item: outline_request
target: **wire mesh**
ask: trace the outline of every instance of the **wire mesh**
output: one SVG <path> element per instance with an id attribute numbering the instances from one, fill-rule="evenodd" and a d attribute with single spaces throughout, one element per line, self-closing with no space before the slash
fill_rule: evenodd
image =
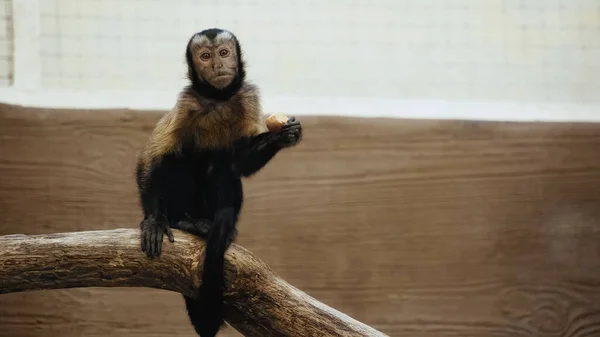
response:
<path id="1" fill-rule="evenodd" d="M 363 96 L 408 99 L 458 99 L 481 100 L 600 102 L 600 4 L 598 0 L 335 0 L 326 1 L 306 0 L 199 1 L 192 0 L 43 0 L 41 6 L 43 86 L 49 88 L 136 90 L 171 90 L 185 84 L 184 50 L 189 36 L 199 30 L 214 26 L 232 30 L 240 39 L 249 65 L 248 76 L 268 94 L 310 96 Z"/>

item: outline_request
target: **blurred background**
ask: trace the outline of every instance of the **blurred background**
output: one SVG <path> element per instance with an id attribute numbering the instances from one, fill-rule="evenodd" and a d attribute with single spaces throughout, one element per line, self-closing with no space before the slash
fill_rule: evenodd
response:
<path id="1" fill-rule="evenodd" d="M 600 0 L 397 0 L 307 1 L 89 0 L 0 0 L 0 215 L 0 234 L 32 234 L 138 226 L 140 215 L 133 176 L 136 155 L 159 117 L 173 106 L 178 91 L 186 84 L 185 46 L 192 33 L 214 26 L 235 32 L 246 56 L 248 79 L 260 86 L 265 114 L 281 112 L 297 116 L 304 124 L 305 139 L 298 147 L 279 154 L 265 170 L 246 182 L 247 199 L 240 225 L 240 243 L 266 261 L 289 282 L 318 299 L 392 336 L 596 336 L 600 328 L 600 125 Z M 151 289 L 98 289 L 89 288 L 0 295 L 0 336 L 194 336 L 179 295 Z M 223 336 L 240 336 L 229 327 Z"/>
<path id="2" fill-rule="evenodd" d="M 0 16 L 1 47 L 0 84 L 4 87 L 29 88 L 45 91 L 22 99 L 30 103 L 70 104 L 62 96 L 74 90 L 94 93 L 89 105 L 133 105 L 135 101 L 150 107 L 170 108 L 176 93 L 185 83 L 184 51 L 187 40 L 193 33 L 208 27 L 222 27 L 233 31 L 240 38 L 248 63 L 249 78 L 259 84 L 263 92 L 267 110 L 287 110 L 291 104 L 298 112 L 353 114 L 409 114 L 417 116 L 451 112 L 448 107 L 437 107 L 418 112 L 404 105 L 407 101 L 438 100 L 470 102 L 491 101 L 509 103 L 598 104 L 600 83 L 600 3 L 596 0 L 456 0 L 270 1 L 47 0 L 39 1 L 2 1 Z M 458 115 L 467 113 L 489 119 L 489 113 L 472 108 L 467 112 L 453 111 Z M 493 112 L 495 118 L 506 118 L 503 114 L 520 114 L 512 112 Z M 578 107 L 570 113 L 576 116 L 586 107 Z M 111 95 L 106 91 L 117 91 L 118 95 Z"/>

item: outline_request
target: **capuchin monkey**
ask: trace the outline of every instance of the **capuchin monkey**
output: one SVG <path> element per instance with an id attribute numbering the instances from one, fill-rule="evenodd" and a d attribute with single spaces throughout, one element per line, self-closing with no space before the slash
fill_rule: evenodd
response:
<path id="1" fill-rule="evenodd" d="M 214 337 L 223 326 L 224 254 L 237 235 L 236 225 L 243 202 L 242 178 L 251 176 L 260 170 L 282 149 L 294 146 L 300 141 L 302 134 L 301 124 L 292 116 L 279 132 L 269 132 L 263 119 L 257 87 L 245 80 L 244 62 L 238 40 L 230 31 L 213 28 L 194 34 L 189 40 L 186 50 L 189 84 L 181 92 L 174 107 L 160 119 L 138 158 L 136 177 L 144 217 L 141 223 L 141 249 L 151 258 L 160 256 L 164 234 L 173 243 L 172 227 L 200 236 L 206 240 L 202 282 L 196 298 L 184 297 L 189 318 L 200 337 Z"/>

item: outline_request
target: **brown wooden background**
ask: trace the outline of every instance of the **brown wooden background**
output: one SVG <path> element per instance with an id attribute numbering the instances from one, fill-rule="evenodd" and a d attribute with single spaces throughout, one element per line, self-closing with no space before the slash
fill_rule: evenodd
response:
<path id="1" fill-rule="evenodd" d="M 264 259 L 289 282 L 326 303 L 392 336 L 600 336 L 600 125 L 391 120 L 314 117 L 302 117 L 306 133 L 302 145 L 282 153 L 261 173 L 246 182 L 247 199 L 240 226 L 239 242 Z M 0 234 L 23 233 L 27 234 L 137 226 L 140 219 L 133 174 L 135 156 L 160 114 L 152 112 L 27 109 L 0 105 Z M 142 289 L 99 289 L 95 288 L 0 295 L 0 336 L 194 336 L 179 295 L 165 291 Z M 229 327 L 223 336 L 240 336 Z"/>

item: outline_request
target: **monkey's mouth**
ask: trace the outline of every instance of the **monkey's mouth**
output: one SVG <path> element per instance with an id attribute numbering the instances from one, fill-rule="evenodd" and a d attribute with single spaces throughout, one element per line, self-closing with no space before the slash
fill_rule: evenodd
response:
<path id="1" fill-rule="evenodd" d="M 219 74 L 212 78 L 209 82 L 214 86 L 218 88 L 222 88 L 226 86 L 233 80 L 234 76 L 234 74 Z"/>
<path id="2" fill-rule="evenodd" d="M 223 74 L 215 76 L 212 80 L 222 80 L 233 77 L 233 74 Z"/>

